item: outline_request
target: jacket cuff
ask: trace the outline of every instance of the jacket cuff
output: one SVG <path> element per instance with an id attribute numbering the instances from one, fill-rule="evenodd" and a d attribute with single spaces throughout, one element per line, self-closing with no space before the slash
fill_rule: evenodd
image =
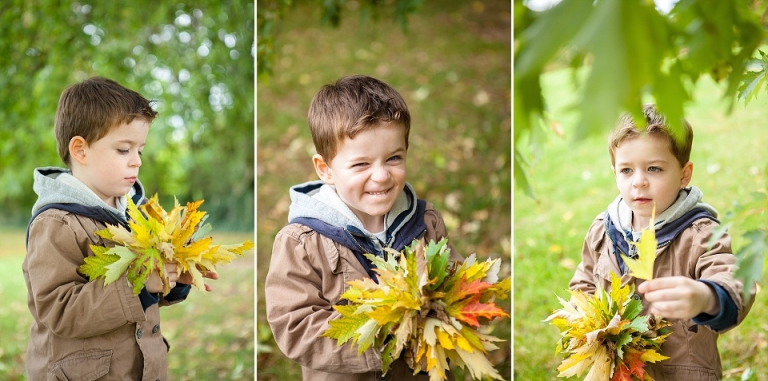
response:
<path id="1" fill-rule="evenodd" d="M 169 294 L 165 295 L 164 299 L 170 303 L 171 303 L 185 299 L 191 290 L 191 286 L 186 284 L 180 283 L 177 282 L 175 287 L 170 290 Z"/>
<path id="2" fill-rule="evenodd" d="M 702 313 L 696 316 L 692 319 L 694 323 L 708 326 L 716 331 L 721 331 L 731 327 L 737 324 L 738 314 L 738 309 L 734 301 L 728 294 L 723 287 L 714 282 L 706 280 L 697 280 L 706 284 L 716 292 L 720 309 L 719 313 L 717 315 L 713 315 Z"/>
<path id="3" fill-rule="evenodd" d="M 146 311 L 151 305 L 159 303 L 160 299 L 158 295 L 148 292 L 146 288 L 142 288 L 141 292 L 138 294 L 143 310 Z"/>

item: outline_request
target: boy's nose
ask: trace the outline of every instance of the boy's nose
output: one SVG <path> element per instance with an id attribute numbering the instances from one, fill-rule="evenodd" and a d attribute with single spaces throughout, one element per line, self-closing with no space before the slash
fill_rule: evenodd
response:
<path id="1" fill-rule="evenodd" d="M 134 155 L 132 159 L 129 163 L 129 165 L 137 167 L 140 167 L 142 164 L 141 156 L 137 154 L 135 155 Z"/>
<path id="2" fill-rule="evenodd" d="M 371 178 L 373 181 L 382 182 L 387 181 L 389 178 L 389 171 L 382 167 L 377 167 L 373 169 L 373 174 L 372 172 Z"/>
<path id="3" fill-rule="evenodd" d="M 637 173 L 633 178 L 633 186 L 636 187 L 642 187 L 646 185 L 647 185 L 647 181 L 646 177 L 641 174 Z"/>

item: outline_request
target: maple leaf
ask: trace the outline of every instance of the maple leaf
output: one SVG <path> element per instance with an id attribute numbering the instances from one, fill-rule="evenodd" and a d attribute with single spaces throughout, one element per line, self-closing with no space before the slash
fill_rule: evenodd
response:
<path id="1" fill-rule="evenodd" d="M 211 230 L 210 225 L 199 226 L 207 217 L 206 213 L 198 210 L 202 200 L 189 203 L 183 208 L 174 199 L 174 207 L 170 212 L 166 212 L 159 203 L 156 194 L 139 207 L 128 197 L 127 213 L 129 217 L 128 229 L 121 225 L 108 225 L 96 234 L 114 243 L 115 247 L 91 246 L 94 256 L 86 257 L 79 270 L 91 280 L 104 279 L 104 285 L 112 283 L 124 273 L 133 286 L 133 293 L 138 295 L 152 272 L 165 273 L 165 262 L 179 262 L 181 273 L 191 273 L 194 287 L 205 290 L 203 272 L 213 270 L 219 263 L 227 263 L 236 257 L 253 248 L 253 243 L 249 241 L 236 245 L 212 246 L 212 238 L 203 236 Z M 161 277 L 164 295 L 170 292 L 170 283 L 166 277 Z"/>
<path id="2" fill-rule="evenodd" d="M 358 354 L 375 345 L 382 357 L 382 371 L 386 374 L 392 361 L 404 355 L 406 364 L 416 373 L 426 370 L 432 381 L 446 380 L 449 364 L 467 368 L 475 378 L 488 377 L 502 379 L 487 357 L 487 352 L 499 348 L 493 343 L 502 340 L 479 331 L 490 329 L 484 322 L 509 315 L 495 304 L 494 298 L 507 298 L 511 287 L 510 277 L 499 281 L 497 273 L 500 267 L 494 259 L 480 262 L 473 255 L 469 261 L 461 265 L 449 262 L 450 251 L 444 238 L 439 243 L 431 242 L 425 246 L 415 241 L 401 252 L 388 249 L 386 258 L 366 254 L 373 264 L 378 275 L 378 284 L 367 278 L 347 282 L 348 288 L 340 297 L 349 301 L 348 305 L 334 307 L 342 316 L 329 322 L 329 328 L 320 336 L 334 338 L 340 346 L 351 340 L 358 348 Z M 422 258 L 427 265 L 421 269 L 417 264 Z"/>
<path id="3" fill-rule="evenodd" d="M 655 235 L 654 219 L 655 211 L 654 207 L 648 228 L 643 229 L 639 243 L 630 242 L 630 244 L 638 246 L 638 259 L 633 259 L 621 254 L 621 256 L 630 270 L 630 275 L 640 279 L 651 280 L 653 277 L 653 270 L 656 254 L 657 241 Z"/>
<path id="4" fill-rule="evenodd" d="M 634 284 L 621 285 L 620 278 L 612 272 L 611 277 L 611 288 L 608 292 L 600 287 L 592 295 L 580 291 L 569 291 L 572 298 L 568 301 L 557 297 L 562 307 L 554 312 L 544 320 L 559 329 L 562 336 L 556 345 L 556 354 L 566 355 L 558 367 L 558 377 L 580 376 L 587 370 L 586 380 L 632 380 L 633 375 L 638 379 L 643 379 L 647 376 L 643 369 L 646 363 L 659 361 L 669 358 L 656 351 L 671 333 L 665 328 L 671 325 L 668 321 L 649 315 L 640 315 L 643 303 L 630 297 L 634 292 Z"/>

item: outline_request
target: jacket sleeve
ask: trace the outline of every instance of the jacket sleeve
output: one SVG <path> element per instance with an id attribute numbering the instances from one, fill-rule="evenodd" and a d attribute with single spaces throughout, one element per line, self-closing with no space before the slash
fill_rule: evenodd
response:
<path id="1" fill-rule="evenodd" d="M 29 289 L 30 305 L 40 323 L 57 335 L 72 338 L 85 338 L 100 335 L 132 322 L 144 321 L 145 317 L 139 298 L 134 295 L 127 279 L 124 274 L 114 282 L 106 286 L 102 280 L 91 282 L 77 271 L 84 262 L 85 253 L 89 253 L 92 241 L 78 217 L 66 218 L 51 217 L 48 211 L 36 218 L 30 226 L 28 250 L 23 266 Z"/>
<path id="2" fill-rule="evenodd" d="M 430 203 L 428 203 L 425 211 L 425 215 L 424 219 L 427 226 L 427 231 L 425 236 L 427 244 L 431 239 L 437 242 L 441 239 L 448 236 L 447 228 L 440 212 Z M 451 240 L 449 239 L 447 244 L 450 249 L 450 261 L 464 262 L 464 258 L 451 244 Z"/>
<path id="3" fill-rule="evenodd" d="M 325 257 L 338 255 L 338 250 L 330 239 L 320 239 L 315 231 L 301 232 L 290 230 L 290 225 L 279 232 L 275 239 L 269 271 L 265 281 L 265 291 L 267 318 L 278 346 L 287 357 L 310 369 L 338 373 L 363 373 L 381 370 L 382 365 L 380 357 L 370 348 L 359 356 L 356 347 L 351 347 L 351 341 L 339 347 L 335 339 L 320 336 L 329 326 L 329 321 L 340 316 L 332 307 L 337 297 L 338 289 L 328 295 L 325 289 L 332 282 L 324 277 L 343 277 L 347 274 L 341 269 L 333 268 Z"/>
<path id="4" fill-rule="evenodd" d="M 593 222 L 584 240 L 581 253 L 581 261 L 569 283 L 569 289 L 582 291 L 588 294 L 593 294 L 597 287 L 595 279 L 595 269 L 599 256 L 599 252 L 595 246 L 596 242 L 602 237 L 604 231 L 603 226 L 604 222 L 600 214 Z"/>
<path id="5" fill-rule="evenodd" d="M 750 292 L 748 297 L 744 299 L 743 282 L 734 277 L 736 258 L 732 253 L 730 236 L 726 233 L 716 241 L 710 244 L 711 237 L 718 224 L 714 221 L 705 218 L 694 223 L 693 228 L 696 229 L 696 234 L 692 235 L 690 244 L 691 250 L 699 251 L 698 259 L 694 262 L 692 271 L 694 279 L 714 283 L 725 291 L 737 308 L 737 317 L 734 324 L 727 328 L 719 327 L 717 331 L 721 333 L 733 328 L 742 322 L 754 302 L 756 289 L 754 285 L 750 285 Z M 726 308 L 721 304 L 721 309 Z"/>

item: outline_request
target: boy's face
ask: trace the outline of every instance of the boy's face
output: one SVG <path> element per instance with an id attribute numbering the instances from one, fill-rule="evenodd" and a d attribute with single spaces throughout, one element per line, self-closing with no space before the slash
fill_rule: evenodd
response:
<path id="1" fill-rule="evenodd" d="M 396 200 L 404 188 L 406 180 L 406 148 L 404 127 L 398 124 L 381 123 L 373 128 L 360 132 L 352 139 L 346 138 L 341 144 L 335 157 L 328 163 L 319 155 L 314 155 L 313 160 L 317 173 L 326 184 L 334 185 L 338 195 L 362 222 L 367 230 L 375 234 L 384 230 L 383 216 L 390 211 Z"/>
<path id="2" fill-rule="evenodd" d="M 101 198 L 107 204 L 114 207 L 116 198 L 125 195 L 136 182 L 142 161 L 140 156 L 145 144 L 150 124 L 146 120 L 137 118 L 130 123 L 124 123 L 110 130 L 105 136 L 89 145 L 83 141 L 80 145 L 72 142 L 81 137 L 75 137 L 70 144 L 70 152 L 73 163 L 73 175 L 83 182 Z"/>
<path id="3" fill-rule="evenodd" d="M 624 201 L 633 210 L 633 228 L 637 230 L 648 227 L 654 206 L 658 215 L 672 205 L 678 196 L 679 190 L 687 186 L 692 176 L 693 165 L 690 161 L 682 167 L 672 152 L 668 141 L 648 135 L 641 135 L 621 142 L 615 151 L 615 163 L 613 170 L 618 188 Z"/>

